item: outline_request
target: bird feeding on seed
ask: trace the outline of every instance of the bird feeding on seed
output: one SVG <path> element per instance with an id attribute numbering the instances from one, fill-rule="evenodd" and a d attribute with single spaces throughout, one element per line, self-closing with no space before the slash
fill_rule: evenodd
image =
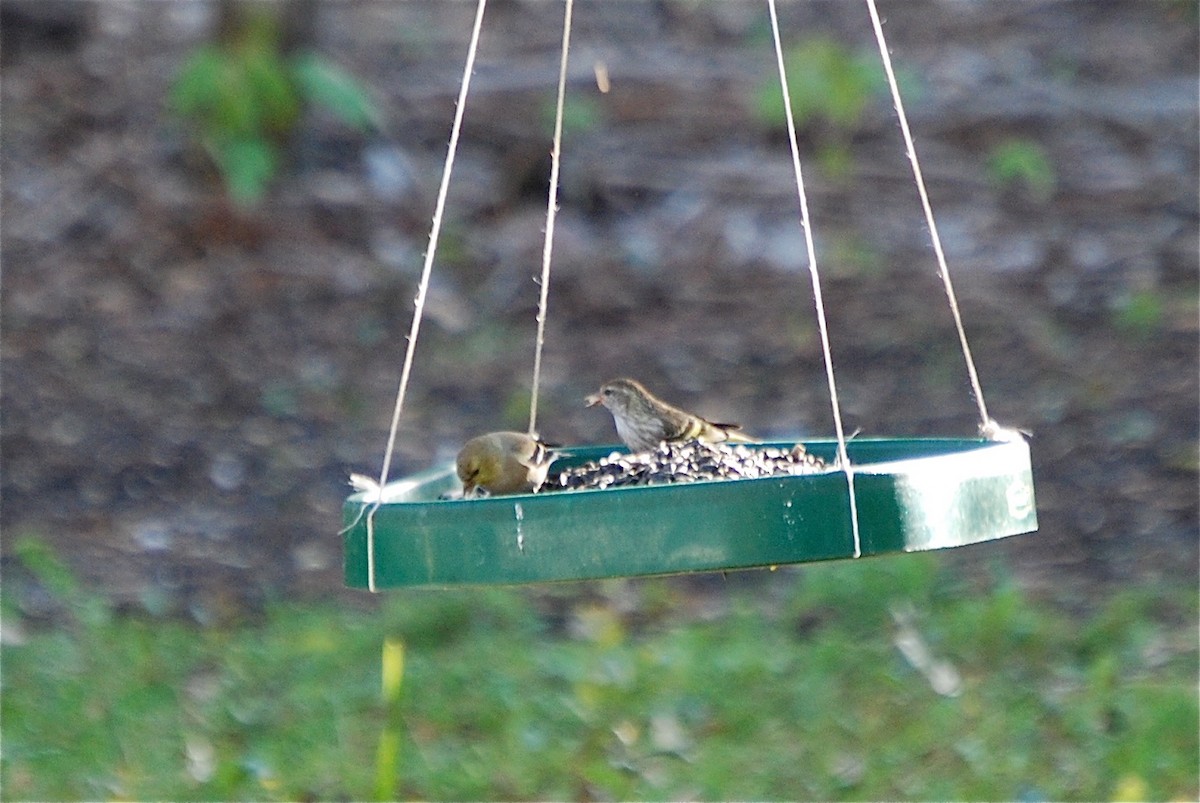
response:
<path id="1" fill-rule="evenodd" d="M 736 424 L 713 422 L 674 406 L 656 397 L 639 382 L 628 378 L 620 378 L 604 383 L 598 392 L 584 399 L 588 407 L 602 405 L 612 414 L 619 437 L 632 452 L 652 451 L 660 442 L 679 442 L 697 440 L 708 443 L 722 443 L 728 441 L 751 444 L 755 440 L 739 432 L 740 426 Z"/>
<path id="2" fill-rule="evenodd" d="M 558 456 L 546 443 L 525 433 L 502 431 L 478 436 L 466 442 L 457 456 L 456 465 L 457 474 L 463 485 L 464 496 L 478 495 L 481 490 L 491 495 L 537 492 L 544 482 L 550 466 Z"/>

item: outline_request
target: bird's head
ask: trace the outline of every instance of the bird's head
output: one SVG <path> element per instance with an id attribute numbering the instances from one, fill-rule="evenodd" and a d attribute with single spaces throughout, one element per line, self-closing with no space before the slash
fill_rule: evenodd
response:
<path id="1" fill-rule="evenodd" d="M 480 468 L 478 460 L 470 456 L 460 455 L 457 461 L 457 474 L 463 486 L 464 493 L 469 493 L 475 489 L 479 483 L 479 476 Z"/>
<path id="2" fill-rule="evenodd" d="M 602 385 L 598 392 L 590 395 L 585 400 L 587 406 L 592 407 L 601 404 L 615 414 L 623 414 L 628 412 L 632 409 L 638 409 L 647 405 L 648 400 L 652 398 L 647 389 L 634 379 L 622 378 L 608 381 Z"/>
<path id="3" fill-rule="evenodd" d="M 463 485 L 464 493 L 469 494 L 479 487 L 485 487 L 494 480 L 498 465 L 495 455 L 482 444 L 476 443 L 470 443 L 459 453 L 456 463 L 457 474 Z"/>

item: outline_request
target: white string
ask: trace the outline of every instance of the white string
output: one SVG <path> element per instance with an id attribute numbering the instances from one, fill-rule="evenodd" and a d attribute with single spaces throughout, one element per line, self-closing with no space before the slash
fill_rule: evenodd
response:
<path id="1" fill-rule="evenodd" d="M 895 107 L 927 223 L 945 290 L 956 327 L 981 420 L 981 432 L 994 424 L 988 414 L 982 389 L 971 353 L 931 206 L 900 95 L 875 0 L 866 0 Z"/>
<path id="2" fill-rule="evenodd" d="M 486 0 L 479 0 L 458 99 L 445 163 L 429 237 L 429 242 L 414 304 L 414 311 L 386 447 L 378 485 L 381 489 L 386 485 L 409 379 L 432 268 L 441 227 L 448 187 L 458 143 L 468 91 L 478 45 Z M 381 496 L 376 499 L 367 515 L 367 537 L 368 587 L 371 592 L 376 592 L 376 581 L 374 539 L 374 519 L 381 503 Z"/>
<path id="3" fill-rule="evenodd" d="M 561 144 L 569 45 L 574 0 L 566 0 L 562 41 L 559 79 L 557 91 L 555 124 L 547 209 L 547 216 L 540 284 L 540 294 L 537 321 L 537 331 L 531 393 L 529 431 L 531 437 L 537 437 L 536 423 L 537 419 L 541 367 L 547 310 L 553 236 L 557 210 L 558 184 L 561 156 Z"/>
<path id="4" fill-rule="evenodd" d="M 853 557 L 861 557 L 861 548 L 853 469 L 848 456 L 835 379 L 814 243 L 810 223 L 806 193 L 802 174 L 797 137 L 780 36 L 775 0 L 768 0 L 776 54 L 800 207 L 801 223 L 804 232 L 817 317 L 837 438 L 839 463 L 847 478 L 854 550 Z"/>

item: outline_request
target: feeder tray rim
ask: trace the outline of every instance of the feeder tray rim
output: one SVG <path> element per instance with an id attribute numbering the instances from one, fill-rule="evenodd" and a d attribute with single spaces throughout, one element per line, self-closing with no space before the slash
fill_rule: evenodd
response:
<path id="1" fill-rule="evenodd" d="M 454 464 L 450 460 L 389 482 L 380 490 L 358 491 L 348 496 L 345 503 L 372 504 L 377 500 L 367 497 L 378 493 L 381 506 L 390 505 L 476 503 L 599 492 L 649 490 L 671 487 L 784 480 L 845 473 L 840 466 L 830 463 L 825 469 L 750 478 L 718 478 L 630 485 L 607 488 L 582 488 L 508 494 L 467 499 L 463 498 L 408 500 L 398 498 L 444 475 Z M 846 442 L 849 451 L 857 451 L 859 443 L 871 446 L 894 444 L 961 446 L 952 450 L 900 458 L 892 457 L 882 460 L 850 463 L 853 473 L 858 475 L 894 473 L 958 455 L 970 455 L 972 444 L 982 448 L 1002 442 L 979 437 L 959 438 L 948 436 L 925 437 L 893 436 L 857 437 Z M 790 448 L 800 444 L 806 448 L 837 447 L 836 438 L 775 439 L 741 445 L 751 449 L 774 448 Z M 620 444 L 580 444 L 554 448 L 567 457 L 594 452 L 600 457 L 607 457 L 614 453 L 632 454 L 625 446 Z"/>

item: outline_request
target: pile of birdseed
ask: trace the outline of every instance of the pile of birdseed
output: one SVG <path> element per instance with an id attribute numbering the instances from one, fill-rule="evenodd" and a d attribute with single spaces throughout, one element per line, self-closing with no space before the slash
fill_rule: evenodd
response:
<path id="1" fill-rule="evenodd" d="M 790 448 L 767 447 L 761 448 L 746 445 L 712 444 L 694 440 L 680 443 L 662 443 L 653 451 L 626 454 L 615 452 L 606 457 L 564 470 L 556 476 L 550 476 L 540 490 L 549 491 L 634 486 L 723 479 L 746 479 L 819 473 L 828 469 L 827 464 L 798 444 Z"/>

